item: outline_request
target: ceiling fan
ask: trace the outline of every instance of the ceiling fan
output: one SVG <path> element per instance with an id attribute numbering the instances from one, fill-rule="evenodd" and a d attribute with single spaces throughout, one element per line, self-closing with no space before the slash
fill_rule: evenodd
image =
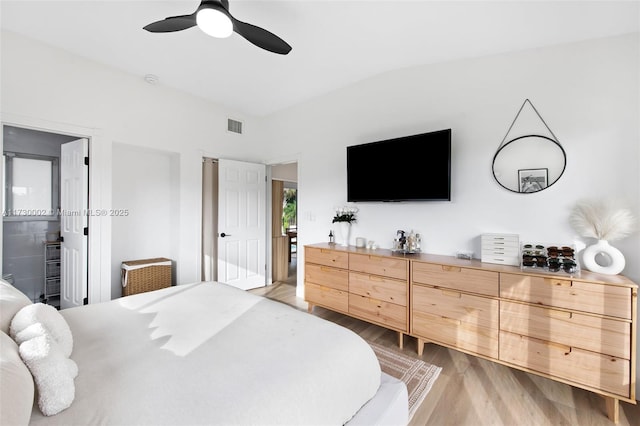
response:
<path id="1" fill-rule="evenodd" d="M 147 25 L 143 28 L 150 32 L 157 33 L 181 31 L 197 25 L 203 32 L 214 37 L 223 38 L 229 37 L 234 31 L 258 47 L 279 54 L 287 55 L 291 50 L 291 46 L 273 33 L 259 27 L 238 20 L 229 13 L 229 5 L 228 0 L 202 0 L 196 11 L 188 15 L 172 16 Z"/>

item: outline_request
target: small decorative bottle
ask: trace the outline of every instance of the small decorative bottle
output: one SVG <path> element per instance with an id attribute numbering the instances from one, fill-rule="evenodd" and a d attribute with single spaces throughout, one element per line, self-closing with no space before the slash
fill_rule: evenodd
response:
<path id="1" fill-rule="evenodd" d="M 407 238 L 407 251 L 410 252 L 415 252 L 416 250 L 416 240 L 415 235 L 413 230 L 411 230 L 408 237 Z"/>
<path id="2" fill-rule="evenodd" d="M 332 230 L 330 230 L 329 235 L 329 244 L 334 244 L 335 242 L 335 238 Z"/>
<path id="3" fill-rule="evenodd" d="M 415 251 L 417 252 L 421 252 L 421 236 L 418 232 L 415 237 Z"/>

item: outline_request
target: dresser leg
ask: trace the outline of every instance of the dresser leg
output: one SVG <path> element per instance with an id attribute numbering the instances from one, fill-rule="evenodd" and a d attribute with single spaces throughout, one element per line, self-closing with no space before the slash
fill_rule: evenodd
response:
<path id="1" fill-rule="evenodd" d="M 417 341 L 417 348 L 418 356 L 422 356 L 425 342 L 423 339 L 418 338 Z"/>
<path id="2" fill-rule="evenodd" d="M 618 424 L 619 422 L 619 400 L 615 398 L 609 397 L 605 397 L 607 416 L 613 423 Z"/>
<path id="3" fill-rule="evenodd" d="M 313 307 L 314 305 L 310 303 L 308 303 L 308 313 L 312 313 L 313 309 Z"/>
<path id="4" fill-rule="evenodd" d="M 402 332 L 398 332 L 398 345 L 400 349 L 403 349 L 403 345 L 404 335 Z"/>

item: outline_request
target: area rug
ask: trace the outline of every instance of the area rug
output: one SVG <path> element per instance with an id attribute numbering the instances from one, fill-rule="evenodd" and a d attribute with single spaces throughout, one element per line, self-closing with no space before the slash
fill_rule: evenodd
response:
<path id="1" fill-rule="evenodd" d="M 407 386 L 409 403 L 409 421 L 412 418 L 416 411 L 424 400 L 441 372 L 442 368 L 408 356 L 399 352 L 372 342 L 368 342 L 380 362 L 381 370 L 387 374 L 404 382 Z"/>

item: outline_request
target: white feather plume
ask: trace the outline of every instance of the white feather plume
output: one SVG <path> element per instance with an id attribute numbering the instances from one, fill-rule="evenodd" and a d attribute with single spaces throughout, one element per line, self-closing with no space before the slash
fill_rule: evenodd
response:
<path id="1" fill-rule="evenodd" d="M 602 240 L 612 241 L 621 239 L 633 233 L 635 229 L 635 217 L 629 209 L 618 207 L 617 203 L 612 201 L 598 200 L 580 200 L 575 205 L 569 217 L 569 221 L 574 230 L 584 237 L 590 237 Z"/>

